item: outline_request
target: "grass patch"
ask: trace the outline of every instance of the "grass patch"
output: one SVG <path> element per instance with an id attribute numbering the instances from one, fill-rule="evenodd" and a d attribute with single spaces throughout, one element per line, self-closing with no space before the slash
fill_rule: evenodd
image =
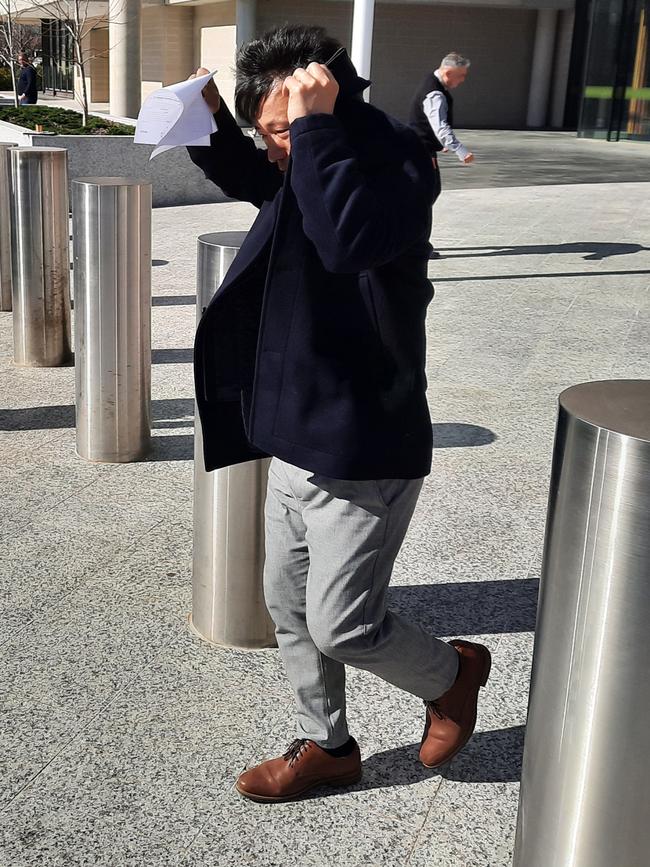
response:
<path id="1" fill-rule="evenodd" d="M 33 130 L 37 124 L 42 125 L 44 132 L 71 135 L 134 135 L 135 128 L 124 124 L 115 123 L 101 117 L 90 116 L 86 127 L 82 127 L 82 115 L 77 111 L 55 107 L 32 105 L 17 108 L 13 106 L 6 106 L 0 107 L 0 120 L 16 124 Z"/>

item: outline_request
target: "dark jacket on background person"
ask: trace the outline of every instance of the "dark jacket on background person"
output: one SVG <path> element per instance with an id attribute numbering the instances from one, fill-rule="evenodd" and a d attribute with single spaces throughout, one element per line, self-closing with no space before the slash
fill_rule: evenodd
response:
<path id="1" fill-rule="evenodd" d="M 35 68 L 30 65 L 22 67 L 17 84 L 17 91 L 19 96 L 25 95 L 27 104 L 36 104 L 38 96 L 37 76 Z"/>
<path id="2" fill-rule="evenodd" d="M 432 431 L 425 393 L 425 315 L 433 293 L 427 274 L 433 181 L 432 164 L 413 131 L 341 88 L 333 115 L 319 114 L 298 118 L 291 126 L 291 158 L 284 176 L 239 128 L 224 103 L 215 117 L 218 127 L 209 147 L 189 147 L 191 159 L 230 197 L 253 203 L 261 210 L 218 291 L 205 311 L 196 334 L 194 358 L 197 403 L 202 424 L 205 465 L 208 470 L 270 455 L 317 474 L 343 479 L 418 478 L 430 471 Z"/>
<path id="3" fill-rule="evenodd" d="M 431 92 L 441 92 L 447 104 L 447 121 L 450 127 L 454 127 L 453 112 L 453 99 L 449 91 L 432 71 L 424 80 L 416 92 L 412 101 L 409 122 L 420 138 L 430 155 L 434 156 L 445 148 L 432 130 L 431 123 L 424 110 L 423 105 L 425 99 Z"/>

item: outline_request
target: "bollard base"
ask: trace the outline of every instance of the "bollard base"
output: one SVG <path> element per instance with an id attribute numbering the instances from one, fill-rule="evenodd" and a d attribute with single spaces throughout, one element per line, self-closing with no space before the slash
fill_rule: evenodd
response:
<path id="1" fill-rule="evenodd" d="M 146 450 L 124 456 L 110 456 L 94 457 L 82 454 L 78 449 L 75 449 L 75 454 L 84 461 L 97 464 L 130 463 L 145 461 L 151 455 L 151 448 L 149 445 Z"/>
<path id="2" fill-rule="evenodd" d="M 232 643 L 223 643 L 212 640 L 203 635 L 194 625 L 191 612 L 186 615 L 187 622 L 191 633 L 213 647 L 223 649 L 250 650 L 248 651 L 277 648 L 277 642 L 273 639 L 260 640 L 259 642 L 249 642 L 244 644 Z"/>
<path id="3" fill-rule="evenodd" d="M 49 361 L 18 361 L 14 358 L 13 363 L 14 367 L 23 368 L 41 368 L 74 367 L 74 355 L 64 356 L 61 360 Z"/>

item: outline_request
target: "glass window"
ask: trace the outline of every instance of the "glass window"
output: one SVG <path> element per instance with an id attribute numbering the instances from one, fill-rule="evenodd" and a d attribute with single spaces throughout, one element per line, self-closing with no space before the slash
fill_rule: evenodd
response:
<path id="1" fill-rule="evenodd" d="M 55 94 L 59 93 L 72 94 L 74 87 L 74 80 L 72 58 L 72 47 L 70 35 L 63 21 L 56 19 L 45 19 L 41 21 L 42 35 L 43 69 L 43 86 L 45 91 Z"/>
<path id="2" fill-rule="evenodd" d="M 579 131 L 580 136 L 617 140 L 621 138 L 650 139 L 650 54 L 648 50 L 648 31 L 650 15 L 650 0 L 593 0 Z"/>

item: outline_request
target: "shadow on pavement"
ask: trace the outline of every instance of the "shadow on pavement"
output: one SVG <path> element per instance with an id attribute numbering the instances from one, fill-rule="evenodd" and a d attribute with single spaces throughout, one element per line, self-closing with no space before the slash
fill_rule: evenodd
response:
<path id="1" fill-rule="evenodd" d="M 172 435 L 154 436 L 151 441 L 152 445 L 151 453 L 144 459 L 144 462 L 183 461 L 189 461 L 194 459 L 194 436 L 191 434 L 183 434 L 181 435 Z"/>
<path id="2" fill-rule="evenodd" d="M 152 364 L 181 363 L 193 363 L 193 350 L 189 348 L 180 348 L 176 349 L 152 349 Z"/>
<path id="3" fill-rule="evenodd" d="M 530 279 L 553 278 L 557 279 L 571 277 L 595 277 L 600 278 L 606 276 L 625 276 L 646 275 L 650 274 L 650 269 L 642 269 L 640 270 L 596 271 L 578 272 L 534 272 L 521 274 L 481 275 L 445 277 L 435 276 L 431 278 L 434 284 L 450 282 L 450 283 L 463 282 L 509 281 Z"/>
<path id="4" fill-rule="evenodd" d="M 535 630 L 538 589 L 538 578 L 521 579 L 469 582 L 444 583 L 410 586 L 390 586 L 389 591 L 389 608 L 396 613 L 415 621 L 426 630 L 440 636 L 477 635 L 529 632 Z"/>
<path id="5" fill-rule="evenodd" d="M 490 429 L 472 424 L 462 423 L 433 423 L 433 449 L 483 446 L 496 441 L 497 437 Z"/>
<path id="6" fill-rule="evenodd" d="M 437 769 L 427 769 L 418 760 L 419 743 L 413 743 L 371 755 L 363 761 L 363 776 L 360 782 L 346 789 L 320 788 L 308 794 L 307 799 L 320 798 L 344 793 L 348 791 L 364 791 L 410 785 L 441 776 L 450 781 L 483 783 L 518 782 L 521 776 L 525 727 L 521 725 L 507 728 L 475 733 L 463 751 L 447 765 Z M 424 726 L 424 710 L 422 710 L 422 721 Z"/>
<path id="7" fill-rule="evenodd" d="M 521 245 L 503 245 L 445 248 L 436 248 L 438 252 L 452 254 L 460 253 L 460 255 L 449 255 L 444 257 L 449 259 L 524 255 L 570 254 L 584 253 L 583 260 L 596 261 L 615 256 L 627 255 L 650 250 L 650 247 L 646 247 L 636 243 L 578 242 L 561 244 Z"/>
<path id="8" fill-rule="evenodd" d="M 9 431 L 50 429 L 61 428 L 71 428 L 75 426 L 75 406 L 71 405 L 51 405 L 36 407 L 9 409 L 0 409 L 0 430 Z M 158 399 L 152 401 L 152 420 L 157 421 L 187 419 L 185 426 L 189 427 L 193 424 L 194 412 L 194 400 L 189 398 Z M 159 423 L 153 427 L 165 427 Z"/>
<path id="9" fill-rule="evenodd" d="M 175 306 L 194 305 L 196 302 L 196 295 L 156 295 L 152 297 L 152 306 Z"/>
<path id="10" fill-rule="evenodd" d="M 476 733 L 465 748 L 451 763 L 442 775 L 447 779 L 462 782 L 516 782 L 520 780 L 523 757 L 525 726 L 521 725 L 508 728 Z"/>

